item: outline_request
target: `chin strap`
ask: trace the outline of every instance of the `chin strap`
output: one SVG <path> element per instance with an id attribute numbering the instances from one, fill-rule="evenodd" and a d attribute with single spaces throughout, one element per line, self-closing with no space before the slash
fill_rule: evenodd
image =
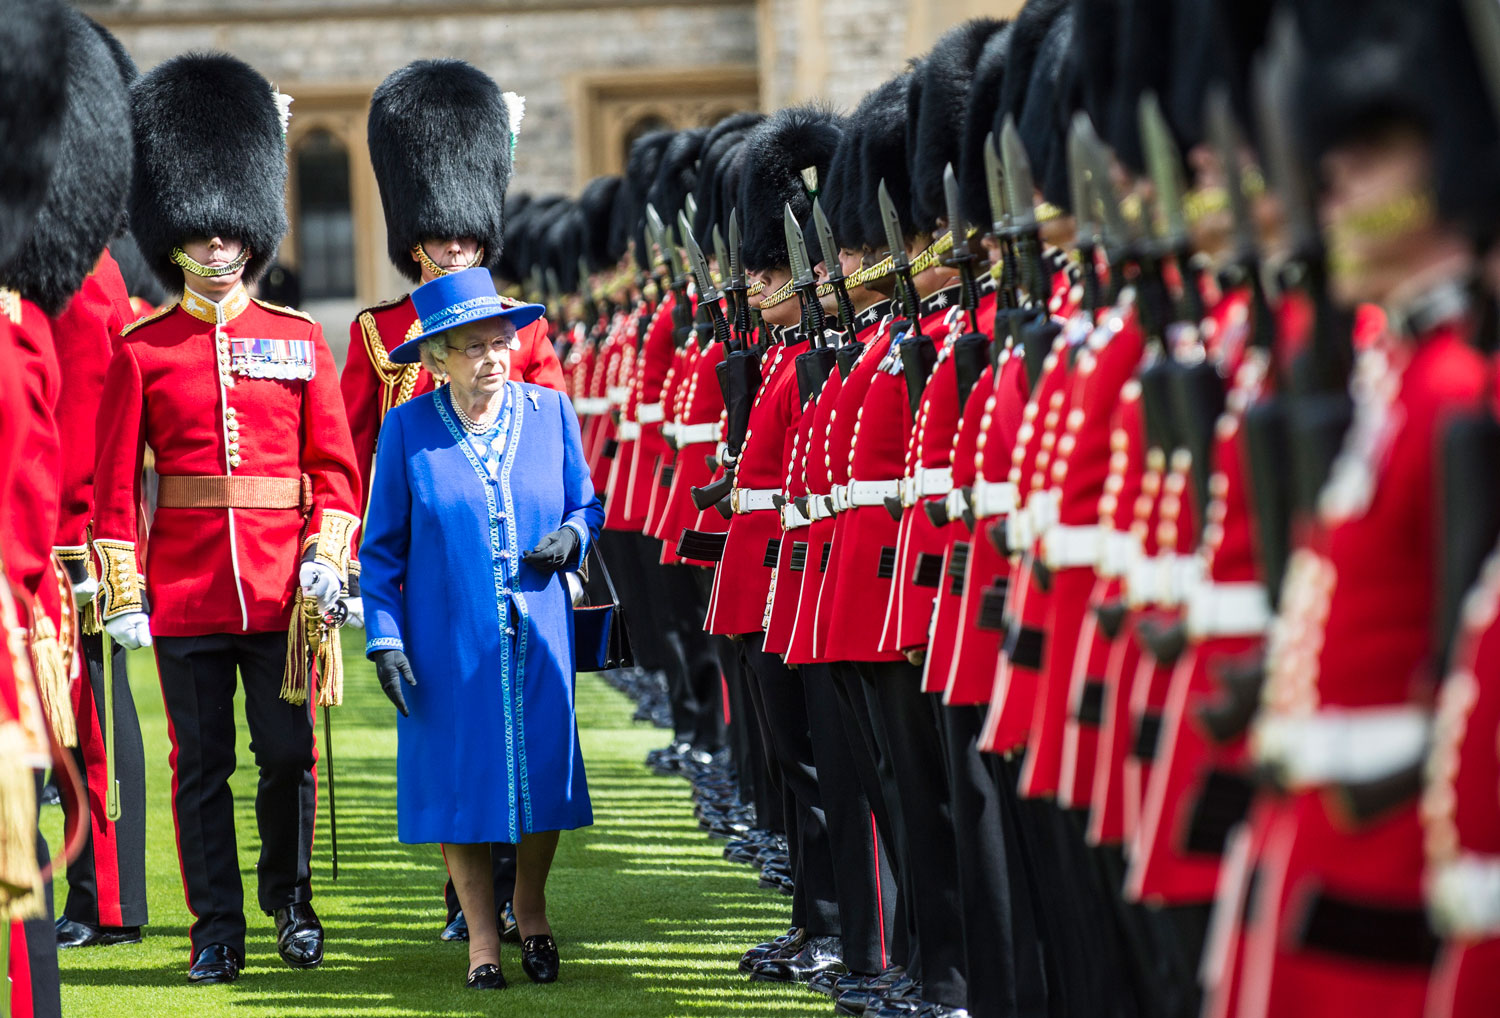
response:
<path id="1" fill-rule="evenodd" d="M 201 278 L 214 278 L 232 274 L 242 269 L 251 257 L 251 253 L 248 247 L 242 249 L 239 255 L 226 265 L 216 268 L 203 265 L 188 255 L 179 247 L 173 247 L 169 256 L 172 262 L 186 271 Z"/>
<path id="2" fill-rule="evenodd" d="M 418 243 L 412 247 L 412 253 L 424 270 L 434 277 L 443 276 L 459 270 L 447 269 L 437 265 L 426 252 L 422 244 Z M 484 247 L 477 249 L 474 257 L 465 268 L 472 268 L 481 264 L 485 255 Z"/>

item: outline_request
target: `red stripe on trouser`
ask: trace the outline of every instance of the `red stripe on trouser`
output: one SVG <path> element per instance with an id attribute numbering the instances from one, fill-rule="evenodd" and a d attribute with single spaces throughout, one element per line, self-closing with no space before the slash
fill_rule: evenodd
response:
<path id="1" fill-rule="evenodd" d="M 93 685 L 86 675 L 79 673 L 74 676 L 74 702 L 80 752 L 83 757 L 82 775 L 87 795 L 91 833 L 88 849 L 92 855 L 98 920 L 100 926 L 119 926 L 124 925 L 122 903 L 120 899 L 119 852 L 115 826 L 107 817 L 106 798 L 108 787 L 105 736 L 100 716 L 102 706 L 95 700 Z M 70 814 L 73 808 L 71 801 L 64 799 L 65 814 Z M 113 681 L 107 661 L 104 682 Z M 84 655 L 75 654 L 75 661 L 82 662 Z"/>
<path id="2" fill-rule="evenodd" d="M 725 726 L 729 725 L 733 722 L 730 701 L 730 695 L 728 687 L 727 679 L 722 671 L 720 672 L 721 690 L 721 701 Z"/>
<path id="3" fill-rule="evenodd" d="M 33 1018 L 32 986 L 27 937 L 23 923 L 14 920 L 11 924 L 8 966 L 11 1018 Z"/>
<path id="4" fill-rule="evenodd" d="M 874 864 L 873 871 L 875 875 L 875 889 L 877 900 L 877 915 L 879 931 L 881 966 L 882 970 L 889 965 L 886 943 L 886 934 L 880 862 L 880 842 L 874 814 L 870 812 L 870 819 L 872 834 L 872 848 Z"/>
<path id="5" fill-rule="evenodd" d="M 170 746 L 169 757 L 169 766 L 172 776 L 170 801 L 174 825 L 174 839 L 177 850 L 179 866 L 179 875 L 183 891 L 183 897 L 189 911 L 195 920 L 199 917 L 192 907 L 185 875 L 185 863 L 182 852 L 181 826 L 177 810 L 178 790 L 179 786 L 177 764 L 179 749 L 170 707 L 166 700 L 165 688 L 162 693 Z M 153 655 L 156 659 L 160 686 L 161 668 L 158 649 Z M 190 926 L 189 935 L 189 956 L 191 964 L 193 956 Z"/>

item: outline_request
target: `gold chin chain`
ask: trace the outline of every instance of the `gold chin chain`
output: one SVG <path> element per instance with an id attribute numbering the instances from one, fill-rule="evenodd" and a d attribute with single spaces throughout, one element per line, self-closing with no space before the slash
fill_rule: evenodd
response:
<path id="1" fill-rule="evenodd" d="M 201 278 L 214 278 L 232 274 L 243 268 L 251 255 L 249 248 L 245 246 L 235 259 L 223 266 L 216 268 L 205 266 L 188 255 L 179 247 L 173 247 L 169 256 L 172 262 L 186 271 Z"/>
<path id="2" fill-rule="evenodd" d="M 438 265 L 430 258 L 422 244 L 418 243 L 412 249 L 412 253 L 417 259 L 422 268 L 434 277 L 443 276 L 458 270 L 446 269 Z M 482 263 L 484 256 L 484 247 L 477 249 L 474 257 L 465 268 L 472 268 Z"/>

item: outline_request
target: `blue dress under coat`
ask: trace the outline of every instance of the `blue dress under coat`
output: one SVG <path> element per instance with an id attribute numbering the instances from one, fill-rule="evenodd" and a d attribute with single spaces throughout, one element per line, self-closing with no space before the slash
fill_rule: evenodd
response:
<path id="1" fill-rule="evenodd" d="M 418 685 L 402 686 L 411 716 L 398 718 L 397 785 L 398 836 L 402 843 L 516 843 L 525 832 L 575 829 L 593 822 L 576 725 L 572 609 L 564 574 L 537 570 L 520 559 L 547 534 L 566 524 L 579 532 L 581 558 L 597 535 L 603 514 L 592 484 L 574 411 L 558 391 L 509 381 L 510 414 L 497 478 L 492 478 L 465 437 L 445 387 L 403 404 L 385 416 L 379 439 L 368 516 L 360 550 L 368 654 L 385 648 L 405 651 Z"/>

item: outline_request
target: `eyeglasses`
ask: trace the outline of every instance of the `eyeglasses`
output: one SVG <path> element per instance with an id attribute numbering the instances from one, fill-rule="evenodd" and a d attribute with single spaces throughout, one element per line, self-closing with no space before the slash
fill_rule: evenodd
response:
<path id="1" fill-rule="evenodd" d="M 518 335 L 514 334 L 498 337 L 487 342 L 479 341 L 472 342 L 461 348 L 449 345 L 448 348 L 462 353 L 470 360 L 480 359 L 488 350 L 498 356 L 505 351 L 513 351 L 519 348 L 520 343 Z"/>

